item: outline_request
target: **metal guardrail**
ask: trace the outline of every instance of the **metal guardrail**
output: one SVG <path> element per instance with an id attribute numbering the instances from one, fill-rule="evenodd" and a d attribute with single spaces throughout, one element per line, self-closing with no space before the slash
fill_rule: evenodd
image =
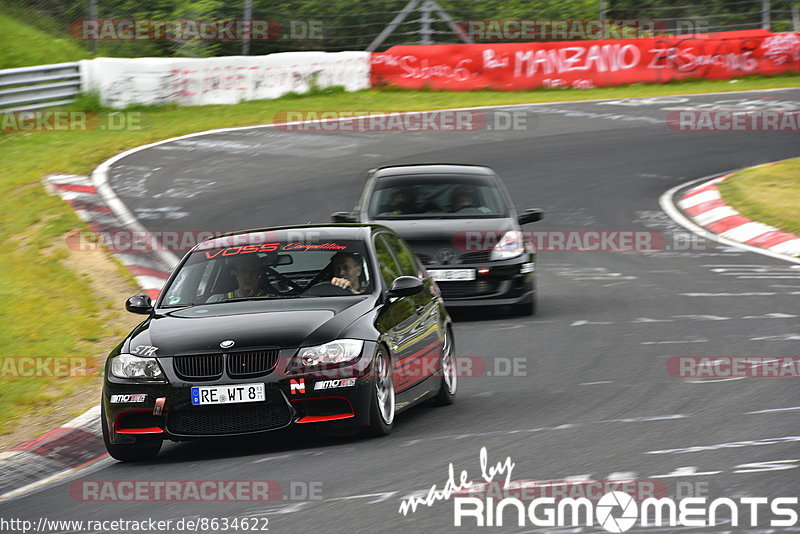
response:
<path id="1" fill-rule="evenodd" d="M 67 104 L 73 102 L 75 97 L 81 92 L 81 80 L 78 62 L 62 63 L 0 70 L 0 113 L 4 112 L 37 109 Z"/>

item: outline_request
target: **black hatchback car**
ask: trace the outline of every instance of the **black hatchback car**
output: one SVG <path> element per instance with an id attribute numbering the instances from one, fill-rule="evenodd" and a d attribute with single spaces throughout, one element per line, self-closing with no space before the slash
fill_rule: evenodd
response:
<path id="1" fill-rule="evenodd" d="M 276 228 L 225 235 L 196 245 L 178 264 L 155 303 L 146 295 L 131 296 L 126 305 L 128 311 L 148 315 L 108 357 L 102 399 L 102 430 L 109 455 L 125 462 L 157 456 L 164 439 L 177 440 L 258 433 L 301 424 L 314 424 L 350 431 L 360 429 L 371 435 L 386 435 L 392 430 L 395 414 L 427 399 L 439 404 L 452 404 L 456 391 L 453 331 L 437 288 L 404 241 L 388 228 L 376 225 L 331 225 Z"/>
<path id="2" fill-rule="evenodd" d="M 515 314 L 530 315 L 535 312 L 535 253 L 529 240 L 524 237 L 520 225 L 540 220 L 543 215 L 540 209 L 529 209 L 518 215 L 511 198 L 503 183 L 493 170 L 484 166 L 456 164 L 415 164 L 383 167 L 369 171 L 360 202 L 352 212 L 336 212 L 332 216 L 334 222 L 379 223 L 392 228 L 409 244 L 437 283 L 448 307 L 511 305 Z"/>

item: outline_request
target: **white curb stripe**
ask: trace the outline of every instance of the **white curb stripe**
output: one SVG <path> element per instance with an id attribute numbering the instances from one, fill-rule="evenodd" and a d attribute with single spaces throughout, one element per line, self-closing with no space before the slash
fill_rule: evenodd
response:
<path id="1" fill-rule="evenodd" d="M 98 405 L 91 408 L 84 413 L 65 424 L 64 427 L 80 429 L 94 434 L 99 436 L 103 434 L 100 425 L 100 406 Z"/>
<path id="2" fill-rule="evenodd" d="M 134 266 L 143 267 L 159 271 L 163 269 L 162 265 L 148 257 L 144 251 L 140 253 L 113 253 L 126 267 Z M 165 272 L 165 277 L 169 274 Z"/>
<path id="3" fill-rule="evenodd" d="M 89 202 L 97 197 L 96 193 L 92 193 L 73 191 L 59 189 L 58 194 L 65 200 L 69 202 L 70 201 L 80 200 Z"/>
<path id="4" fill-rule="evenodd" d="M 674 221 L 693 233 L 703 238 L 728 246 L 786 261 L 800 265 L 800 250 L 793 254 L 793 245 L 782 244 L 768 249 L 742 243 L 714 233 L 701 226 L 680 211 L 673 197 L 680 191 L 695 184 L 707 185 L 712 178 L 720 182 L 720 177 L 713 175 L 680 184 L 666 191 L 659 199 L 659 204 L 663 211 Z M 729 176 L 732 172 L 727 172 L 722 178 Z M 799 240 L 793 240 L 786 243 L 793 243 Z M 783 251 L 789 249 L 788 253 Z"/>
<path id="5" fill-rule="evenodd" d="M 161 290 L 163 287 L 167 279 L 166 277 L 162 278 L 157 277 L 153 276 L 134 276 L 139 286 L 144 289 L 152 289 Z"/>
<path id="6" fill-rule="evenodd" d="M 800 238 L 781 243 L 770 248 L 772 250 L 783 254 L 787 254 L 795 256 L 800 256 Z"/>
<path id="7" fill-rule="evenodd" d="M 728 206 L 721 206 L 695 216 L 695 220 L 700 224 L 705 226 L 709 224 L 731 216 L 740 215 L 737 211 Z"/>
<path id="8" fill-rule="evenodd" d="M 46 181 L 52 184 L 86 185 L 90 186 L 93 185 L 91 181 L 88 176 L 80 175 L 59 174 L 46 177 Z"/>
<path id="9" fill-rule="evenodd" d="M 738 226 L 725 231 L 720 234 L 725 237 L 739 241 L 745 242 L 765 233 L 777 230 L 773 227 L 762 223 L 752 221 Z"/>
<path id="10" fill-rule="evenodd" d="M 704 202 L 720 199 L 721 197 L 718 191 L 714 190 L 706 191 L 701 193 L 697 193 L 687 197 L 679 201 L 679 205 L 684 209 L 695 206 Z"/>

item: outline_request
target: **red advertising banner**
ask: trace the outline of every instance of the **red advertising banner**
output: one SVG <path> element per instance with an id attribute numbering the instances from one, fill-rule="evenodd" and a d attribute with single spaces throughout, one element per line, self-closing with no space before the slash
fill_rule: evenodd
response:
<path id="1" fill-rule="evenodd" d="M 742 31 L 667 37 L 582 41 L 487 44 L 416 45 L 395 46 L 385 52 L 372 54 L 372 86 L 392 85 L 410 89 L 466 90 L 488 89 L 501 90 L 526 90 L 544 87 L 571 87 L 586 88 L 637 83 L 661 83 L 692 78 L 725 79 L 754 74 L 778 74 L 792 71 L 800 72 L 800 33 L 775 33 L 765 30 Z"/>

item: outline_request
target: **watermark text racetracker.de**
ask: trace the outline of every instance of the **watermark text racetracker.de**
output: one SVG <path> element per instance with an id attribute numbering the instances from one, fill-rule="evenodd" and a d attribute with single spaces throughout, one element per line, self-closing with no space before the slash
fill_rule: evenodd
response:
<path id="1" fill-rule="evenodd" d="M 397 378 L 422 378 L 432 376 L 442 376 L 444 372 L 451 372 L 457 379 L 465 379 L 485 377 L 528 377 L 528 358 L 520 356 L 499 356 L 487 357 L 463 355 L 454 355 L 455 363 L 449 371 L 444 371 L 439 358 L 419 358 L 411 363 L 395 370 Z M 350 387 L 356 384 L 352 376 L 352 369 L 345 367 L 321 370 L 317 371 L 319 377 L 324 382 L 331 383 L 314 389 L 327 389 L 331 387 Z M 274 372 L 277 376 L 293 378 L 295 374 L 291 369 L 290 363 L 293 356 L 281 356 L 279 368 Z M 298 385 L 305 387 L 304 378 L 297 379 Z"/>
<path id="2" fill-rule="evenodd" d="M 276 128 L 287 131 L 336 133 L 337 132 L 466 132 L 489 131 L 525 131 L 533 129 L 537 117 L 523 110 L 497 111 L 486 112 L 479 110 L 450 110 L 409 112 L 393 111 L 338 111 L 334 110 L 296 111 L 279 111 L 273 118 Z"/>
<path id="3" fill-rule="evenodd" d="M 796 133 L 800 132 L 800 111 L 770 110 L 673 110 L 668 113 L 666 120 L 670 129 L 681 132 L 789 132 Z"/>
<path id="4" fill-rule="evenodd" d="M 650 230 L 600 230 L 547 230 L 500 232 L 493 230 L 476 230 L 457 231 L 452 240 L 452 247 L 456 250 L 464 252 L 474 252 L 490 250 L 503 239 L 509 240 L 509 234 L 513 234 L 514 238 L 526 243 L 536 252 L 636 252 L 641 253 L 665 250 L 670 251 L 688 251 L 705 250 L 707 242 L 689 233 L 667 233 Z"/>
<path id="5" fill-rule="evenodd" d="M 80 132 L 97 130 L 102 131 L 141 131 L 147 128 L 144 114 L 140 112 L 97 112 L 91 111 L 50 109 L 44 110 L 10 111 L 0 113 L 0 130 L 7 132 L 51 131 L 56 132 Z"/>
<path id="6" fill-rule="evenodd" d="M 668 359 L 666 365 L 666 369 L 671 376 L 678 378 L 705 379 L 773 378 L 800 378 L 800 356 L 676 356 Z"/>
<path id="7" fill-rule="evenodd" d="M 34 521 L 25 519 L 0 517 L 0 532 L 5 534 L 47 533 L 52 532 L 81 534 L 82 533 L 91 534 L 99 532 L 135 533 L 172 532 L 184 533 L 189 532 L 211 533 L 226 532 L 269 532 L 269 518 L 261 516 L 255 517 L 246 516 L 244 517 L 189 517 L 177 519 L 160 519 L 148 518 L 136 520 L 130 519 L 70 520 L 41 517 Z"/>
<path id="8" fill-rule="evenodd" d="M 98 374 L 99 368 L 93 358 L 81 356 L 0 356 L 0 378 L 56 377 L 79 378 Z"/>
<path id="9" fill-rule="evenodd" d="M 478 485 L 502 483 L 506 491 L 511 487 L 512 473 L 516 465 L 509 457 L 494 463 L 489 462 L 487 450 L 484 446 L 479 453 L 480 473 L 482 480 L 472 478 L 466 469 L 457 474 L 451 461 L 448 467 L 448 477 L 441 490 L 435 483 L 429 490 L 408 496 L 401 501 L 398 512 L 404 516 L 416 512 L 423 507 L 431 507 L 439 502 L 452 499 L 454 526 L 481 527 L 573 527 L 598 525 L 608 532 L 626 532 L 638 524 L 642 527 L 705 527 L 726 523 L 733 527 L 744 526 L 794 527 L 798 524 L 798 497 L 747 497 L 710 499 L 705 496 L 694 496 L 677 499 L 655 496 L 654 486 L 638 496 L 612 488 L 601 495 L 566 497 L 560 495 L 543 495 L 542 490 L 534 490 L 525 500 L 516 495 L 478 496 L 463 496 Z"/>
<path id="10" fill-rule="evenodd" d="M 669 21 L 653 19 L 586 19 L 576 20 L 554 19 L 465 19 L 458 22 L 458 32 L 465 34 L 469 39 L 480 42 L 505 41 L 565 41 L 646 38 L 670 32 L 679 33 L 706 33 L 708 29 L 708 21 L 696 19 L 673 19 Z"/>
<path id="11" fill-rule="evenodd" d="M 72 483 L 68 489 L 70 497 L 74 500 L 82 502 L 270 502 L 278 500 L 287 501 L 318 501 L 323 499 L 323 483 L 319 481 L 289 481 L 283 484 L 275 480 L 80 480 Z"/>
<path id="12" fill-rule="evenodd" d="M 236 41 L 273 41 L 279 39 L 324 39 L 323 20 L 300 20 L 280 21 L 269 19 L 81 19 L 71 23 L 69 29 L 73 39 L 88 41 L 201 41 L 219 42 Z"/>

